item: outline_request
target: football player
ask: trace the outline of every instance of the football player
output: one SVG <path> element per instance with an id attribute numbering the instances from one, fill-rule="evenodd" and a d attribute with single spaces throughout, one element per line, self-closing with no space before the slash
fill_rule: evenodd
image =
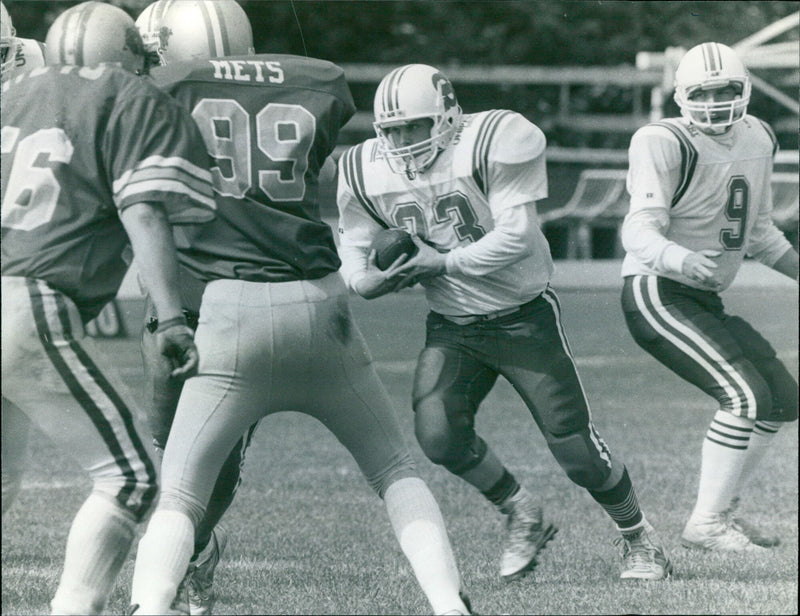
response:
<path id="1" fill-rule="evenodd" d="M 232 503 L 240 483 L 247 448 L 258 425 L 256 421 L 235 445 L 222 466 L 203 518 L 197 525 L 193 552 L 189 567 L 176 595 L 173 609 L 195 615 L 210 614 L 216 599 L 213 587 L 214 573 L 227 544 L 227 531 L 219 522 Z M 151 298 L 145 295 L 145 321 L 141 336 L 141 344 L 145 381 L 145 397 L 150 403 L 147 407 L 149 424 L 157 457 L 161 461 L 177 406 L 184 379 L 171 377 L 168 363 L 158 349 L 156 335 L 158 320 Z M 241 21 L 242 12 L 238 5 L 224 2 L 214 5 L 207 15 L 208 22 L 220 31 L 230 35 L 225 55 L 247 55 L 253 53 L 251 32 Z M 161 21 L 165 11 L 175 0 L 159 0 L 145 7 L 135 22 L 144 43 L 147 73 L 162 64 L 161 49 Z M 184 315 L 191 329 L 196 331 L 200 302 L 205 283 L 179 265 L 179 284 Z M 178 34 L 178 43 L 185 37 L 198 44 L 205 41 L 205 37 L 197 38 L 194 31 L 189 36 Z"/>
<path id="2" fill-rule="evenodd" d="M 44 45 L 32 39 L 25 39 L 17 37 L 11 18 L 4 4 L 0 1 L 0 53 L 2 57 L 0 72 L 3 81 L 15 75 L 22 70 L 44 66 Z M 20 421 L 13 426 L 14 436 L 10 434 L 12 427 L 4 423 L 3 430 L 8 432 L 6 447 L 3 451 L 3 463 L 0 472 L 2 476 L 2 509 L 3 515 L 14 501 L 19 491 L 24 470 L 29 426 L 27 420 L 20 416 Z"/>
<path id="3" fill-rule="evenodd" d="M 782 424 L 798 419 L 797 383 L 777 357 L 774 349 L 747 321 L 726 313 L 719 294 L 729 287 L 746 255 L 796 280 L 798 275 L 798 254 L 771 220 L 771 176 L 777 143 L 770 126 L 746 113 L 752 87 L 746 68 L 731 47 L 709 41 L 690 49 L 679 63 L 675 76 L 675 98 L 682 116 L 650 124 L 635 133 L 630 144 L 627 186 L 632 201 L 621 230 L 624 249 L 622 305 L 629 331 L 640 346 L 668 368 L 715 399 L 719 406 L 703 441 L 697 503 L 682 533 L 682 543 L 689 547 L 725 551 L 757 551 L 777 544 L 779 539 L 753 526 L 735 513 L 740 489 L 764 454 Z"/>
<path id="4" fill-rule="evenodd" d="M 181 265 L 204 287 L 195 339 L 202 359 L 198 375 L 184 383 L 164 453 L 162 495 L 138 549 L 131 599 L 139 614 L 162 614 L 170 607 L 189 562 L 197 526 L 205 511 L 223 461 L 246 429 L 265 415 L 284 410 L 302 411 L 320 420 L 352 454 L 373 490 L 383 499 L 398 541 L 435 613 L 468 613 L 460 594 L 459 575 L 438 505 L 415 469 L 390 400 L 375 371 L 363 339 L 350 314 L 347 291 L 338 272 L 340 264 L 331 230 L 319 217 L 318 176 L 354 106 L 342 69 L 326 61 L 289 55 L 246 54 L 253 38 L 246 13 L 234 1 L 169 1 L 157 24 L 161 67 L 152 71 L 153 80 L 194 114 L 212 158 L 219 216 L 212 226 L 183 229 L 178 241 Z"/>
<path id="5" fill-rule="evenodd" d="M 128 265 L 123 256 L 130 247 L 161 318 L 158 347 L 171 362 L 176 375 L 196 370 L 198 353 L 183 317 L 175 283 L 177 261 L 169 223 L 198 223 L 213 219 L 215 208 L 211 178 L 201 136 L 190 115 L 162 92 L 133 75 L 143 63 L 141 42 L 132 19 L 120 8 L 98 2 L 87 2 L 64 11 L 47 31 L 47 65 L 16 75 L 2 85 L 2 452 L 4 469 L 20 424 L 34 423 L 89 473 L 94 487 L 73 520 L 67 542 L 63 573 L 51 605 L 54 614 L 95 614 L 103 611 L 138 525 L 150 511 L 157 491 L 155 466 L 138 430 L 135 405 L 102 346 L 84 334 L 84 327 L 117 292 Z"/>
<path id="6" fill-rule="evenodd" d="M 670 573 L 671 563 L 639 507 L 631 481 L 623 463 L 613 455 L 596 431 L 561 321 L 559 301 L 549 285 L 553 267 L 548 245 L 537 223 L 536 201 L 547 196 L 544 133 L 518 113 L 503 109 L 463 115 L 450 81 L 435 67 L 415 63 L 394 69 L 379 82 L 374 101 L 376 137 L 347 150 L 339 161 L 338 206 L 344 281 L 364 298 L 373 298 L 421 280 L 431 310 L 427 319 L 427 340 L 418 360 L 413 389 L 416 437 L 428 458 L 473 485 L 507 517 L 507 534 L 499 572 L 506 581 L 521 577 L 535 565 L 537 554 L 557 530 L 546 520 L 532 495 L 518 482 L 474 428 L 476 412 L 500 375 L 506 378 L 520 394 L 554 456 L 571 480 L 587 490 L 618 526 L 623 556 L 622 578 L 662 579 Z M 376 232 L 385 227 L 407 228 L 420 251 L 405 263 L 402 256 L 384 272 L 377 269 L 370 243 Z"/>
<path id="7" fill-rule="evenodd" d="M 33 39 L 17 37 L 12 21 L 4 4 L 0 3 L 0 57 L 3 61 L 0 65 L 0 72 L 3 82 L 19 72 L 45 65 L 45 45 Z"/>

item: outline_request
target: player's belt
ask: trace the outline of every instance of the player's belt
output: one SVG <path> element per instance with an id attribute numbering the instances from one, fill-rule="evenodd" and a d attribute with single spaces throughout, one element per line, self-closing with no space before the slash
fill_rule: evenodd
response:
<path id="1" fill-rule="evenodd" d="M 534 301 L 536 298 L 522 305 L 510 308 L 479 315 L 466 315 L 462 316 L 448 315 L 441 315 L 446 319 L 458 325 L 469 325 L 479 322 L 490 321 L 495 319 L 513 314 L 520 311 Z"/>

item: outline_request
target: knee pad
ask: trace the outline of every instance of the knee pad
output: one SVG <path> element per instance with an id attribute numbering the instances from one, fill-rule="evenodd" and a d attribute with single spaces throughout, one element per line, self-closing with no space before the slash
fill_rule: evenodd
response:
<path id="1" fill-rule="evenodd" d="M 756 417 L 761 420 L 780 422 L 790 422 L 798 420 L 798 384 L 780 360 L 775 358 L 762 365 L 762 372 L 770 388 L 772 399 L 772 406 L 770 416 L 765 416 L 761 413 Z"/>
<path id="2" fill-rule="evenodd" d="M 473 425 L 468 416 L 447 415 L 445 401 L 433 395 L 415 401 L 415 432 L 418 443 L 428 459 L 435 464 L 443 466 L 452 473 L 460 474 L 476 467 L 486 454 L 487 444 L 474 433 Z"/>
<path id="3" fill-rule="evenodd" d="M 550 450 L 571 481 L 580 486 L 590 490 L 602 489 L 612 470 L 612 461 L 607 449 L 599 448 L 592 438 L 589 428 L 585 428 L 580 431 L 565 435 L 559 435 L 547 434 L 546 439 Z"/>

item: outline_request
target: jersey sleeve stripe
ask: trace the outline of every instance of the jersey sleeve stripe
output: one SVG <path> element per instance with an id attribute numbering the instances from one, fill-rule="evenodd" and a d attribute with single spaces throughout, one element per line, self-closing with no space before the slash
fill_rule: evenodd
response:
<path id="1" fill-rule="evenodd" d="M 182 171 L 182 177 L 193 177 L 203 185 L 207 185 L 209 195 L 213 193 L 211 182 L 211 175 L 209 171 L 193 164 L 185 158 L 177 157 L 150 156 L 142 160 L 133 168 L 128 170 L 113 182 L 112 188 L 115 193 L 119 191 L 125 184 L 129 182 L 132 175 L 152 168 L 167 170 L 177 174 Z"/>
<path id="2" fill-rule="evenodd" d="M 110 422 L 105 416 L 101 407 L 86 387 L 91 386 L 98 388 L 119 414 L 126 428 L 126 432 L 137 453 L 141 457 L 150 488 L 140 494 L 135 495 L 137 516 L 142 516 L 149 508 L 156 494 L 156 476 L 153 464 L 146 452 L 134 427 L 131 412 L 118 395 L 97 366 L 74 338 L 66 306 L 62 297 L 56 296 L 55 306 L 45 305 L 45 296 L 53 297 L 50 293 L 39 289 L 40 282 L 30 278 L 26 283 L 38 334 L 45 351 L 67 386 L 83 408 L 108 448 L 125 479 L 125 483 L 115 497 L 125 507 L 129 507 L 137 485 L 136 474 Z M 68 345 L 55 345 L 54 341 L 63 339 Z M 70 364 L 76 360 L 80 365 L 73 369 Z M 52 325 L 48 319 L 48 312 L 53 320 Z M 80 381 L 88 378 L 85 384 Z"/>
<path id="3" fill-rule="evenodd" d="M 486 194 L 488 167 L 488 157 L 491 141 L 500 123 L 503 119 L 512 113 L 508 110 L 496 110 L 489 113 L 483 123 L 478 129 L 478 133 L 473 150 L 473 161 L 472 165 L 473 173 L 473 178 L 482 193 Z"/>
<path id="4" fill-rule="evenodd" d="M 204 208 L 216 209 L 210 172 L 195 165 L 180 157 L 168 157 L 152 156 L 142 161 L 133 169 L 128 170 L 113 182 L 114 199 L 119 208 L 137 202 L 154 200 L 154 196 L 160 193 L 163 201 L 164 193 L 175 193 L 191 199 Z M 198 211 L 190 214 L 182 207 L 170 212 L 172 221 L 189 217 L 193 219 L 197 216 L 197 222 L 209 220 L 214 216 Z M 152 193 L 149 198 L 145 197 L 148 193 Z"/>
<path id="5" fill-rule="evenodd" d="M 145 182 L 115 196 L 115 203 L 120 210 L 131 205 L 144 202 L 164 204 L 170 222 L 174 224 L 183 224 L 207 222 L 213 219 L 217 204 L 213 198 L 208 198 L 191 190 L 184 184 L 177 181 L 162 180 L 157 182 Z M 186 199 L 195 202 L 195 206 L 187 205 Z"/>
<path id="6" fill-rule="evenodd" d="M 697 150 L 681 130 L 667 122 L 656 122 L 653 124 L 667 129 L 678 139 L 681 155 L 681 179 L 670 204 L 674 206 L 679 202 L 687 190 L 694 174 L 698 156 Z"/>
<path id="7" fill-rule="evenodd" d="M 779 148 L 778 141 L 774 131 L 768 123 L 764 121 L 759 119 L 759 121 L 764 128 L 772 142 L 773 146 L 773 157 L 775 156 Z"/>
<path id="8" fill-rule="evenodd" d="M 362 157 L 364 144 L 362 143 L 346 151 L 345 172 L 345 176 L 357 199 L 367 213 L 379 224 L 385 228 L 389 227 L 380 217 L 376 208 L 367 195 L 365 183 L 363 175 L 363 164 Z"/>

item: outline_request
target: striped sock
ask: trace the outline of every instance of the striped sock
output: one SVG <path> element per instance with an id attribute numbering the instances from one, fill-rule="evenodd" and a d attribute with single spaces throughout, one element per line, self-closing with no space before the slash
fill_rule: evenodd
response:
<path id="1" fill-rule="evenodd" d="M 749 442 L 755 421 L 733 415 L 720 409 L 715 415 L 706 434 L 702 448 L 701 467 L 697 501 L 695 505 L 692 517 L 707 517 L 722 513 L 728 508 L 737 490 L 747 456 Z"/>
<path id="2" fill-rule="evenodd" d="M 603 508 L 614 521 L 620 531 L 631 531 L 643 523 L 643 515 L 640 509 L 634 488 L 630 479 L 626 468 L 624 468 L 620 480 L 610 490 L 602 491 L 588 490 L 590 494 Z"/>

